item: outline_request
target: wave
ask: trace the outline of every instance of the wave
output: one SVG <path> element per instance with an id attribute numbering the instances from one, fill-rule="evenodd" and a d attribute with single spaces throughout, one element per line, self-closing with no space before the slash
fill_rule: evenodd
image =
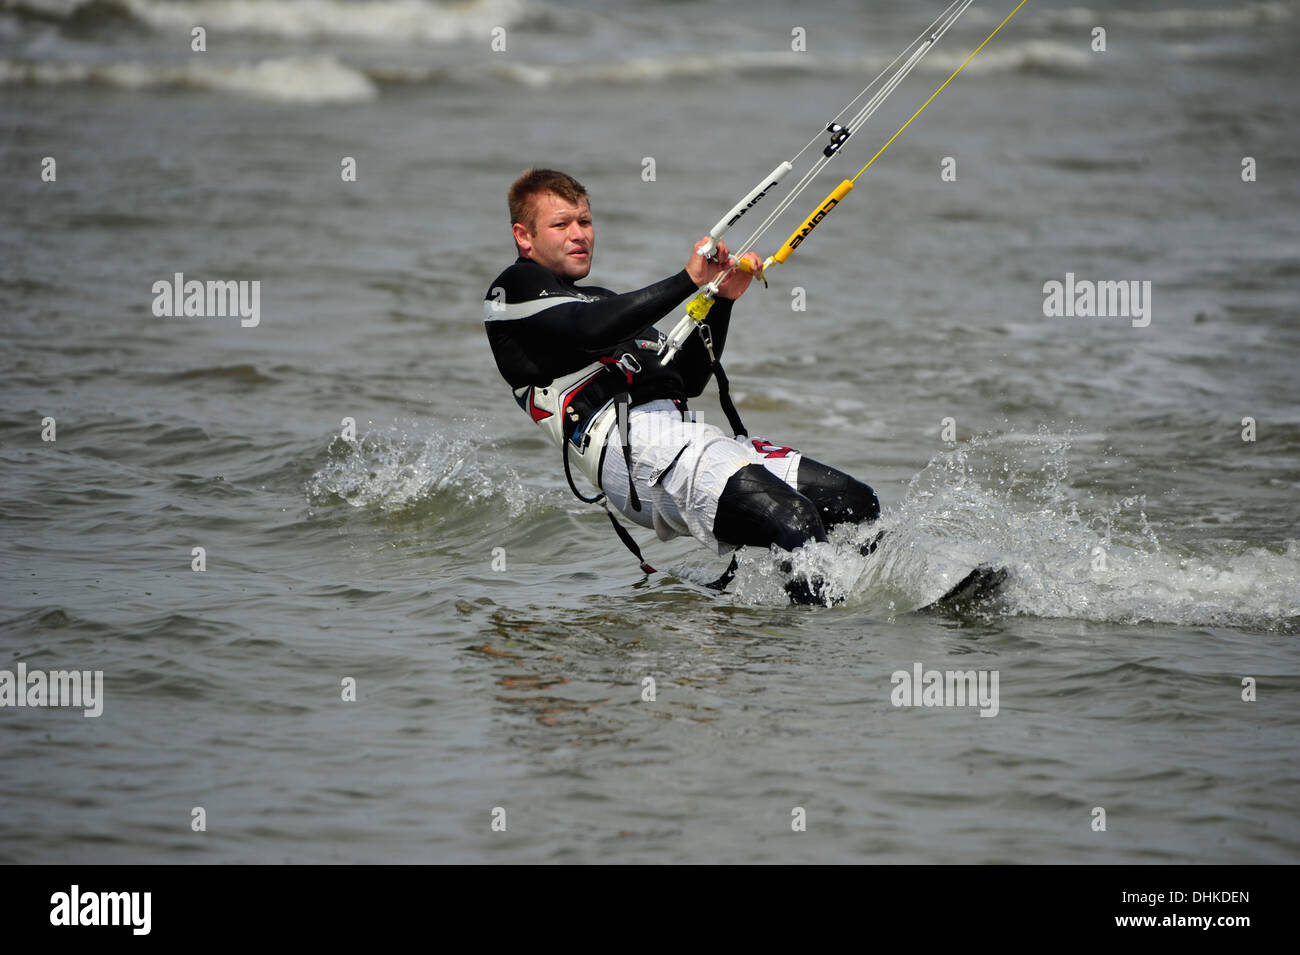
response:
<path id="1" fill-rule="evenodd" d="M 629 86 L 754 75 L 771 78 L 786 75 L 846 77 L 858 82 L 872 77 L 888 61 L 855 57 L 810 57 L 790 52 L 750 52 L 725 54 L 708 53 L 637 57 L 593 63 L 558 64 L 499 61 L 443 66 L 364 66 L 345 63 L 330 54 L 231 62 L 205 57 L 182 63 L 154 63 L 135 61 L 100 63 L 0 59 L 0 85 L 65 86 L 86 85 L 128 90 L 169 89 L 199 89 L 280 102 L 320 103 L 365 101 L 375 98 L 383 87 L 404 86 L 478 87 L 488 82 L 535 88 Z M 1026 73 L 1063 76 L 1083 71 L 1094 62 L 1088 54 L 1065 45 L 1042 41 L 1028 41 L 981 54 L 966 69 L 973 74 Z M 938 75 L 950 73 L 964 57 L 934 53 L 917 68 Z"/>
<path id="2" fill-rule="evenodd" d="M 1108 501 L 1091 498 L 1069 483 L 1068 438 L 1041 430 L 1035 435 L 980 436 L 957 449 L 937 455 L 912 481 L 899 507 L 869 527 L 837 528 L 829 543 L 807 546 L 795 554 L 794 571 L 822 574 L 830 593 L 852 606 L 889 617 L 914 610 L 936 599 L 978 563 L 1008 566 L 1012 576 L 994 610 L 1001 613 L 1131 624 L 1146 622 L 1300 632 L 1300 594 L 1292 584 L 1300 573 L 1300 540 L 1279 541 L 1280 551 L 1252 544 L 1209 542 L 1191 548 L 1162 541 L 1146 518 L 1144 498 L 1137 496 Z M 776 558 L 760 553 L 743 559 L 733 589 L 741 602 L 784 603 Z M 857 547 L 882 529 L 888 532 L 872 557 L 861 557 Z M 706 569 L 685 574 L 702 582 Z"/>
<path id="3" fill-rule="evenodd" d="M 1170 29 L 1233 28 L 1272 24 L 1289 21 L 1294 15 L 1293 5 L 1275 1 L 1233 4 L 1219 8 L 1195 9 L 1178 8 L 1143 11 L 1133 10 L 1096 10 L 1085 7 L 1079 7 L 1042 11 L 1037 14 L 1039 21 L 1051 27 L 1078 28 L 1113 24 L 1142 28 Z"/>
<path id="4" fill-rule="evenodd" d="M 364 73 L 342 64 L 329 55 L 298 58 L 271 59 L 252 62 L 223 62 L 205 59 L 183 64 L 162 64 L 133 61 L 102 64 L 59 62 L 30 62 L 0 59 L 0 86 L 22 85 L 39 86 L 100 86 L 123 90 L 192 89 L 208 90 L 279 102 L 314 103 L 358 102 L 373 99 L 378 90 Z"/>
<path id="5" fill-rule="evenodd" d="M 888 57 L 828 56 L 810 57 L 799 53 L 754 51 L 750 52 L 708 52 L 632 57 L 594 63 L 523 63 L 507 62 L 444 67 L 374 68 L 366 72 L 377 84 L 437 84 L 478 85 L 487 79 L 531 87 L 619 85 L 636 85 L 749 76 L 779 77 L 785 75 L 849 77 L 864 81 L 873 78 L 889 61 Z M 1023 73 L 1070 76 L 1093 66 L 1093 56 L 1072 46 L 1048 41 L 1032 40 L 982 52 L 965 70 L 978 74 Z M 917 71 L 947 76 L 964 60 L 967 53 L 937 51 L 918 64 Z"/>
<path id="6" fill-rule="evenodd" d="M 211 381 L 215 384 L 227 383 L 238 386 L 242 389 L 276 382 L 274 378 L 270 377 L 258 370 L 255 365 L 241 364 L 199 367 L 157 374 L 140 376 L 146 380 L 155 381 L 162 384 L 187 383 L 203 380 Z"/>
<path id="7" fill-rule="evenodd" d="M 342 0 L 200 0 L 169 2 L 154 0 L 10 0 L 4 8 L 20 17 L 82 24 L 129 19 L 159 31 L 188 30 L 199 25 L 222 36 L 241 35 L 300 40 L 362 40 L 412 44 L 450 44 L 477 37 L 486 41 L 494 27 L 528 26 L 534 30 L 550 23 L 553 15 L 527 6 L 524 0 L 474 0 L 453 4 L 434 3 L 427 0 L 375 0 L 361 4 Z"/>
<path id="8" fill-rule="evenodd" d="M 1094 68 L 1096 64 L 1096 56 L 1078 44 L 1066 44 L 1044 40 L 1026 40 L 1018 42 L 986 47 L 963 70 L 962 76 L 1014 73 L 1048 76 L 1070 76 Z M 929 72 L 946 76 L 956 70 L 970 54 L 968 50 L 949 47 L 937 49 L 921 62 L 917 69 L 927 68 Z"/>
<path id="9" fill-rule="evenodd" d="M 426 0 L 367 0 L 364 4 L 347 0 L 4 0 L 2 8 L 14 15 L 30 19 L 59 22 L 130 19 L 155 29 L 190 28 L 199 24 L 227 35 L 237 34 L 298 40 L 360 39 L 407 44 L 449 44 L 472 38 L 486 38 L 493 27 L 558 28 L 581 19 L 525 0 L 465 0 L 455 3 Z M 1259 0 L 1247 3 L 1229 3 L 1220 7 L 1135 10 L 1108 10 L 1083 6 L 1035 11 L 1036 22 L 1051 28 L 1073 29 L 1113 24 L 1129 27 L 1174 30 L 1209 28 L 1227 29 L 1283 23 L 1294 18 L 1295 4 L 1278 0 Z M 972 22 L 997 22 L 1004 12 L 976 7 L 968 15 Z M 676 4 L 665 6 L 664 16 L 678 16 Z"/>

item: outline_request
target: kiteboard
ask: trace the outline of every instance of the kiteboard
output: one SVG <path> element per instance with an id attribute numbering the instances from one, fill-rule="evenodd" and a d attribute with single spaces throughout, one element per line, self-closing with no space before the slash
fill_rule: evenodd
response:
<path id="1" fill-rule="evenodd" d="M 1007 568 L 984 564 L 973 569 L 943 595 L 914 612 L 929 614 L 969 614 L 986 609 L 998 595 L 1010 576 Z M 843 599 L 826 599 L 824 580 L 817 574 L 810 579 L 803 575 L 794 575 L 785 583 L 784 590 L 794 605 L 825 605 L 842 603 Z M 788 573 L 789 561 L 782 563 L 783 572 Z"/>
<path id="2" fill-rule="evenodd" d="M 942 613 L 965 614 L 982 610 L 998 595 L 1009 577 L 1007 568 L 985 564 L 975 568 L 946 593 L 933 602 L 918 609 L 917 613 Z"/>

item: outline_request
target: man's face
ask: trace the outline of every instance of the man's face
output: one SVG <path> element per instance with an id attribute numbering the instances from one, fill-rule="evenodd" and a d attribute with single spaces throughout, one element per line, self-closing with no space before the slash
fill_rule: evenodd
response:
<path id="1" fill-rule="evenodd" d="M 514 223 L 513 230 L 521 254 L 556 273 L 573 280 L 584 278 L 590 272 L 594 248 L 594 228 L 588 200 L 584 197 L 575 205 L 550 192 L 535 194 L 530 200 L 534 232 L 530 233 L 522 223 Z"/>

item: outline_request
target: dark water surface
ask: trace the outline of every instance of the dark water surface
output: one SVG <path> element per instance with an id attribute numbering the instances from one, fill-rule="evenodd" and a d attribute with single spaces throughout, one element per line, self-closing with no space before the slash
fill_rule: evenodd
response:
<path id="1" fill-rule="evenodd" d="M 1300 4 L 1185 1 L 1079 7 L 1033 0 L 889 149 L 801 251 L 739 304 L 726 356 L 735 394 L 753 431 L 850 471 L 878 489 L 892 535 L 871 562 L 855 555 L 863 527 L 799 556 L 848 599 L 832 610 L 785 607 L 773 558 L 747 553 L 734 592 L 715 598 L 702 588 L 724 565 L 690 540 L 644 545 L 661 574 L 643 580 L 600 512 L 571 498 L 553 450 L 511 400 L 483 336 L 481 298 L 513 255 L 503 194 L 526 165 L 566 168 L 592 191 L 598 239 L 592 283 L 631 290 L 678 270 L 695 238 L 772 166 L 795 151 L 942 8 L 918 3 L 747 4 L 595 3 L 120 2 L 0 5 L 1 563 L 0 668 L 103 670 L 105 712 L 0 707 L 0 861 L 1295 862 L 1299 856 L 1300 626 L 1300 109 L 1296 100 Z M 768 253 L 838 179 L 853 174 L 1015 5 L 976 4 L 759 248 Z M 260 319 L 155 317 L 152 285 L 175 275 L 261 282 Z M 1083 278 L 1152 282 L 1152 319 L 1044 317 L 1044 282 Z M 923 668 L 997 671 L 999 711 L 892 705 L 892 673 Z M 1001 605 L 976 618 L 911 613 L 986 559 L 1013 571 Z M 207 53 L 189 51 L 193 24 L 207 27 Z M 706 420 L 723 422 L 710 390 L 697 404 Z M 808 53 L 789 51 L 793 27 L 807 30 Z M 341 181 L 342 157 L 357 159 L 358 181 Z M 490 831 L 493 807 L 507 809 L 507 832 Z M 1088 46 L 1095 25 L 1107 28 L 1106 53 Z M 40 181 L 44 156 L 57 159 L 57 182 Z M 944 156 L 957 159 L 957 181 L 939 179 Z M 793 807 L 807 810 L 807 832 L 791 832 Z M 207 810 L 207 832 L 190 830 L 194 806 Z"/>

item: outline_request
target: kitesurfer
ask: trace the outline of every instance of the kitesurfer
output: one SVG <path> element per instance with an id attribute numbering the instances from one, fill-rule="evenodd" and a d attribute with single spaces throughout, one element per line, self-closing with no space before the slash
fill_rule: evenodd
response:
<path id="1" fill-rule="evenodd" d="M 703 334 L 693 335 L 671 364 L 659 359 L 665 335 L 653 326 L 697 290 L 737 263 L 721 242 L 713 262 L 692 251 L 685 268 L 663 280 L 623 295 L 602 287 L 577 285 L 591 270 L 596 239 L 587 190 L 571 176 L 551 169 L 529 169 L 509 190 L 509 209 L 518 259 L 492 282 L 485 299 L 485 326 L 497 365 L 521 408 L 563 449 L 565 470 L 574 493 L 590 502 L 575 486 L 570 469 L 575 465 L 623 516 L 666 539 L 689 534 L 722 555 L 746 545 L 794 549 L 811 540 L 826 541 L 826 529 L 840 523 L 876 520 L 880 506 L 872 488 L 793 449 L 695 421 L 686 403 L 701 394 L 709 377 L 717 371 L 725 409 L 729 404 L 718 360 L 725 346 L 733 304 L 747 289 L 753 274 L 736 268 L 721 282 Z M 786 587 L 794 599 L 820 601 L 818 581 Z M 623 541 L 641 558 L 635 544 L 614 519 Z M 753 272 L 759 271 L 759 256 L 746 254 Z M 733 563 L 717 586 L 724 587 L 736 567 Z M 740 420 L 728 409 L 734 428 Z"/>

